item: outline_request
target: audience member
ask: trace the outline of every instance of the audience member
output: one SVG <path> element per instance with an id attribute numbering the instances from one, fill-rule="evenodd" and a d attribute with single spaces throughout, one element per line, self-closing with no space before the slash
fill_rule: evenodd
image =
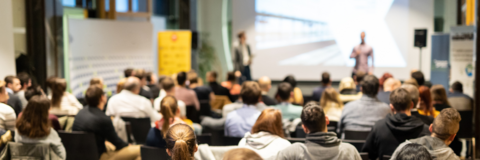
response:
<path id="1" fill-rule="evenodd" d="M 7 104 L 14 109 L 16 115 L 18 116 L 18 114 L 22 111 L 23 107 L 22 103 L 20 99 L 16 94 L 16 92 L 20 91 L 21 87 L 21 84 L 19 79 L 15 76 L 9 76 L 5 77 L 6 87 L 6 89 L 9 95 L 9 98 Z"/>
<path id="2" fill-rule="evenodd" d="M 429 87 L 427 88 L 431 89 L 433 85 L 430 81 L 425 81 L 423 85 L 424 86 Z"/>
<path id="3" fill-rule="evenodd" d="M 52 128 L 48 118 L 50 106 L 50 100 L 45 97 L 39 96 L 33 96 L 30 100 L 27 106 L 23 112 L 23 116 L 19 117 L 18 121 L 16 123 L 15 138 L 15 142 L 20 143 L 41 143 L 50 144 L 53 151 L 58 157 L 62 159 L 66 159 L 66 151 L 61 140 L 56 131 Z"/>
<path id="4" fill-rule="evenodd" d="M 159 96 L 160 88 L 157 83 L 156 75 L 152 72 L 148 72 L 145 74 L 146 76 L 147 85 L 146 86 L 148 87 L 152 97 L 152 99 L 158 98 Z"/>
<path id="5" fill-rule="evenodd" d="M 34 87 L 32 86 L 28 88 L 27 89 L 25 92 L 25 97 L 27 101 L 28 102 L 33 96 L 37 96 L 46 97 L 46 96 L 40 86 Z M 51 123 L 52 127 L 53 128 L 57 131 L 61 130 L 62 129 L 59 122 L 58 117 L 52 114 L 49 114 L 49 117 L 48 117 Z M 20 112 L 19 117 L 23 114 L 21 113 Z M 28 103 L 27 104 L 28 106 Z"/>
<path id="6" fill-rule="evenodd" d="M 159 97 L 154 100 L 154 109 L 159 112 L 161 112 L 161 102 L 165 96 L 175 96 L 175 84 L 172 78 L 168 77 L 165 77 L 161 82 L 162 91 L 163 89 L 165 92 L 166 93 L 159 96 Z M 177 106 L 179 110 L 180 114 L 181 117 L 185 118 L 186 116 L 186 106 L 184 102 L 180 100 L 177 100 Z"/>
<path id="7" fill-rule="evenodd" d="M 357 92 L 361 92 L 361 85 L 362 87 L 361 83 L 362 83 L 364 78 L 366 75 L 367 74 L 363 71 L 357 71 L 357 72 L 354 76 L 354 78 L 356 86 L 356 90 Z"/>
<path id="8" fill-rule="evenodd" d="M 252 128 L 251 132 L 247 132 L 244 137 L 239 143 L 238 147 L 245 147 L 251 149 L 259 154 L 262 158 L 266 159 L 276 155 L 280 151 L 291 145 L 289 141 L 285 139 L 284 132 L 282 126 L 282 115 L 281 111 L 273 108 L 268 108 L 263 111 L 260 115 Z"/>
<path id="9" fill-rule="evenodd" d="M 99 77 L 95 77 L 91 79 L 89 83 L 89 86 L 97 85 L 98 87 L 103 89 L 104 87 L 104 83 L 103 78 Z"/>
<path id="10" fill-rule="evenodd" d="M 10 106 L 6 105 L 7 102 L 9 98 L 9 95 L 6 90 L 5 83 L 6 85 L 5 81 L 0 80 L 0 129 L 13 131 L 15 130 L 15 126 L 16 116 L 15 111 Z"/>
<path id="11" fill-rule="evenodd" d="M 132 68 L 128 68 L 124 70 L 124 74 L 125 78 L 132 77 L 130 76 L 135 76 L 135 70 Z"/>
<path id="12" fill-rule="evenodd" d="M 433 107 L 437 110 L 441 112 L 443 109 L 447 108 L 451 108 L 450 104 L 447 97 L 447 93 L 443 85 L 437 84 L 438 85 L 433 85 L 430 90 L 432 94 L 433 103 Z"/>
<path id="13" fill-rule="evenodd" d="M 416 80 L 416 81 L 419 86 L 423 86 L 425 82 L 424 75 L 421 71 L 416 71 L 411 73 L 411 77 Z"/>
<path id="14" fill-rule="evenodd" d="M 339 88 L 340 94 L 340 100 L 345 104 L 352 101 L 357 100 L 361 98 L 363 94 L 361 92 L 357 92 L 355 83 L 353 79 L 349 77 L 344 77 L 340 82 Z"/>
<path id="15" fill-rule="evenodd" d="M 415 79 L 411 78 L 409 79 L 405 81 L 404 80 L 404 84 L 409 84 L 414 86 L 418 89 L 420 87 Z"/>
<path id="16" fill-rule="evenodd" d="M 278 85 L 277 90 L 276 98 L 280 103 L 277 105 L 275 107 L 281 110 L 282 116 L 285 119 L 292 120 L 300 117 L 302 109 L 302 107 L 293 104 L 289 101 L 292 96 L 293 98 L 293 87 L 287 82 L 283 82 Z"/>
<path id="17" fill-rule="evenodd" d="M 26 106 L 28 102 L 26 98 L 25 97 L 25 91 L 28 90 L 26 89 L 32 85 L 32 84 L 30 76 L 27 73 L 23 72 L 22 72 L 17 75 L 17 76 L 20 81 L 21 85 L 21 86 L 20 90 L 14 95 L 18 96 L 22 104 L 22 108 L 23 110 Z"/>
<path id="18" fill-rule="evenodd" d="M 236 79 L 235 72 L 228 72 L 227 75 L 227 81 L 221 83 L 221 85 L 229 90 L 232 96 L 239 95 L 240 93 L 241 86 L 237 83 Z"/>
<path id="19" fill-rule="evenodd" d="M 326 88 L 327 88 L 331 87 L 331 83 L 330 74 L 327 72 L 323 72 L 321 76 L 321 86 L 315 88 L 312 94 L 312 100 L 318 102 L 322 98 L 322 94 Z"/>
<path id="20" fill-rule="evenodd" d="M 268 96 L 268 92 L 269 92 L 272 86 L 271 83 L 272 83 L 270 79 L 266 76 L 262 76 L 258 81 L 262 94 L 262 101 L 268 106 L 270 106 L 277 105 L 277 101 L 274 99 Z"/>
<path id="21" fill-rule="evenodd" d="M 235 102 L 235 100 L 228 89 L 217 83 L 217 78 L 218 76 L 216 71 L 211 71 L 207 73 L 206 77 L 210 87 L 214 93 L 216 95 L 223 96 L 227 96 L 231 102 Z"/>
<path id="22" fill-rule="evenodd" d="M 362 84 L 362 88 L 363 96 L 358 100 L 347 103 L 344 108 L 341 118 L 338 124 L 338 133 L 342 135 L 345 130 L 361 131 L 370 131 L 373 126 L 375 122 L 383 118 L 390 113 L 390 109 L 387 104 L 380 101 L 376 98 L 379 88 L 379 83 L 377 78 L 372 75 L 368 75 L 363 79 Z"/>
<path id="23" fill-rule="evenodd" d="M 374 160 L 378 158 L 382 159 L 383 155 L 392 155 L 398 145 L 406 140 L 420 137 L 426 135 L 430 135 L 430 132 L 428 130 L 428 126 L 424 124 L 421 120 L 411 115 L 411 110 L 414 106 L 409 92 L 403 88 L 399 88 L 392 91 L 390 95 L 390 107 L 394 114 L 388 114 L 387 117 L 376 122 L 365 143 L 363 147 L 362 152 L 368 152 L 369 158 Z"/>
<path id="24" fill-rule="evenodd" d="M 387 72 L 386 74 L 385 72 L 379 80 L 379 84 L 380 88 L 379 92 L 385 91 L 384 90 L 384 83 L 387 79 L 392 78 L 393 78 L 393 74 L 392 76 L 391 74 Z"/>
<path id="25" fill-rule="evenodd" d="M 160 106 L 161 108 L 160 113 L 161 113 L 163 117 L 159 120 L 155 122 L 155 127 L 151 128 L 147 136 L 146 143 L 147 146 L 151 146 L 160 148 L 164 148 L 166 147 L 166 143 L 163 137 L 164 137 L 168 130 L 170 126 L 176 124 L 181 123 L 185 123 L 180 117 L 180 111 L 177 104 L 177 100 L 172 96 L 167 96 L 162 99 Z"/>
<path id="26" fill-rule="evenodd" d="M 262 108 L 259 112 L 259 108 L 255 105 L 260 102 L 261 96 L 261 91 L 258 83 L 250 81 L 245 81 L 242 85 L 240 96 L 243 102 L 242 107 L 232 111 L 226 115 L 225 128 L 225 136 L 234 137 L 243 137 L 247 132 L 251 131 L 252 128 L 258 117 L 263 110 Z M 224 107 L 224 112 L 229 109 Z"/>
<path id="27" fill-rule="evenodd" d="M 127 78 L 123 78 L 122 80 L 121 78 L 117 84 L 116 89 L 116 94 L 120 93 L 123 89 L 124 85 L 127 80 Z"/>
<path id="28" fill-rule="evenodd" d="M 452 108 L 446 108 L 436 117 L 433 123 L 429 128 L 431 135 L 425 136 L 419 138 L 413 139 L 408 140 L 399 145 L 392 156 L 393 160 L 400 156 L 399 151 L 403 150 L 404 146 L 408 144 L 415 143 L 422 145 L 427 149 L 434 159 L 441 160 L 460 160 L 460 159 L 448 145 L 453 141 L 459 129 L 459 123 L 461 120 L 460 114 L 456 110 Z"/>
<path id="29" fill-rule="evenodd" d="M 361 160 L 360 155 L 353 145 L 347 143 L 343 143 L 337 136 L 334 132 L 328 132 L 327 127 L 329 123 L 329 119 L 324 113 L 322 108 L 314 103 L 308 103 L 303 109 L 301 116 L 302 126 L 303 130 L 307 133 L 305 144 L 303 143 L 295 143 L 281 151 L 277 153 L 276 159 L 279 160 L 304 159 L 327 160 L 334 159 L 338 159 Z"/>
<path id="30" fill-rule="evenodd" d="M 223 160 L 263 160 L 261 156 L 254 151 L 250 149 L 244 148 L 235 148 L 237 149 L 233 149 L 226 152 L 223 157 Z"/>
<path id="31" fill-rule="evenodd" d="M 377 97 L 379 100 L 387 104 L 390 104 L 389 97 L 390 97 L 390 93 L 394 90 L 400 87 L 401 86 L 401 82 L 399 80 L 392 78 L 388 78 L 384 83 L 383 90 L 381 89 L 378 94 Z"/>
<path id="32" fill-rule="evenodd" d="M 469 96 L 463 93 L 463 86 L 461 82 L 457 81 L 453 83 L 450 88 L 450 92 L 448 94 L 448 101 L 450 102 L 451 106 L 455 108 L 456 110 L 460 112 L 463 111 L 472 111 L 474 102 L 472 98 Z"/>
<path id="33" fill-rule="evenodd" d="M 210 103 L 214 101 L 215 99 L 215 95 L 211 88 L 207 86 L 203 86 L 196 73 L 194 73 L 194 72 L 190 74 L 189 79 L 190 84 L 189 87 L 195 91 L 198 101 L 199 99 L 200 107 L 200 115 L 203 116 L 210 116 L 211 114 L 211 108 Z"/>
<path id="34" fill-rule="evenodd" d="M 136 77 L 129 77 L 126 81 L 123 90 L 119 93 L 111 97 L 107 106 L 106 115 L 109 116 L 117 116 L 133 118 L 150 118 L 151 122 L 155 122 L 162 117 L 153 109 L 152 104 L 149 100 L 142 96 L 138 95 L 140 91 L 141 87 L 140 80 Z"/>
<path id="35" fill-rule="evenodd" d="M 51 99 L 51 108 L 50 113 L 56 115 L 75 115 L 77 114 L 79 110 L 83 109 L 82 105 L 75 96 L 67 92 L 66 93 L 67 85 L 66 81 L 65 79 L 57 78 L 51 85 L 52 95 L 48 97 Z"/>
<path id="36" fill-rule="evenodd" d="M 121 139 L 119 137 L 116 132 L 111 119 L 103 113 L 103 109 L 107 101 L 107 99 L 103 92 L 102 88 L 97 85 L 92 85 L 87 89 L 85 94 L 85 98 L 88 106 L 79 111 L 75 118 L 72 130 L 75 131 L 80 131 L 87 132 L 95 134 L 97 149 L 99 156 L 106 152 L 105 141 L 107 140 L 115 146 L 116 150 L 120 150 L 129 145 Z"/>
<path id="37" fill-rule="evenodd" d="M 420 86 L 419 89 L 420 101 L 419 99 L 418 110 L 419 114 L 428 116 L 432 116 L 434 119 L 440 112 L 436 110 L 433 106 L 432 102 L 432 98 L 431 93 L 429 88 L 425 86 Z"/>
<path id="38" fill-rule="evenodd" d="M 406 144 L 399 152 L 397 158 L 396 156 L 396 160 L 433 160 L 432 156 L 430 154 L 426 148 L 419 144 L 413 143 L 409 143 L 411 144 Z"/>
<path id="39" fill-rule="evenodd" d="M 183 124 L 177 124 L 170 127 L 170 128 L 167 132 L 166 137 L 165 135 L 166 141 L 166 148 L 168 154 L 171 158 L 173 160 L 189 160 L 194 159 L 194 153 L 198 151 L 198 146 L 196 143 L 196 137 L 193 130 L 190 126 Z"/>
<path id="40" fill-rule="evenodd" d="M 427 116 L 419 114 L 417 107 L 418 107 L 419 97 L 419 91 L 417 87 L 413 85 L 409 84 L 405 84 L 401 86 L 401 88 L 406 89 L 409 93 L 413 103 L 413 107 L 414 106 L 411 111 L 411 115 L 414 117 L 416 117 L 422 120 L 424 124 L 429 125 L 432 123 L 433 123 L 434 118 L 430 116 Z"/>
<path id="41" fill-rule="evenodd" d="M 304 101 L 302 91 L 301 92 L 300 88 L 296 87 L 296 83 L 297 83 L 293 75 L 289 75 L 282 81 L 285 82 L 289 82 L 293 89 L 293 97 L 289 99 L 291 103 L 299 105 L 303 105 Z"/>
<path id="42" fill-rule="evenodd" d="M 178 85 L 175 89 L 175 96 L 178 100 L 182 100 L 188 106 L 193 106 L 198 112 L 200 109 L 200 105 L 196 95 L 195 91 L 191 90 L 186 88 L 186 84 L 187 76 L 185 72 L 181 72 L 177 74 L 177 78 L 176 78 Z"/>
<path id="43" fill-rule="evenodd" d="M 146 85 L 147 85 L 146 73 L 145 70 L 141 69 L 137 69 L 139 70 L 135 70 L 135 74 L 134 76 L 138 78 L 140 81 L 140 86 L 141 84 L 139 95 L 144 97 L 148 99 L 153 103 L 153 99 L 151 93 Z"/>
<path id="44" fill-rule="evenodd" d="M 343 102 L 340 99 L 340 97 L 338 93 L 335 89 L 330 87 L 325 89 L 321 99 L 320 101 L 320 105 L 323 109 L 326 115 L 327 116 L 328 116 L 330 121 L 334 121 L 337 122 L 340 120 L 344 106 Z"/>

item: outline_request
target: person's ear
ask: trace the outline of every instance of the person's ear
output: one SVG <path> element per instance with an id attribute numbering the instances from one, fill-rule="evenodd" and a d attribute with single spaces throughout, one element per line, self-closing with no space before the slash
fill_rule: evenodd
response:
<path id="1" fill-rule="evenodd" d="M 107 96 L 106 95 L 102 95 L 101 99 L 102 101 L 102 102 L 106 103 L 107 101 Z"/>
<path id="2" fill-rule="evenodd" d="M 432 123 L 429 127 L 430 134 L 431 133 L 433 133 L 433 125 Z"/>
<path id="3" fill-rule="evenodd" d="M 293 99 L 294 95 L 294 93 L 293 90 L 290 94 L 290 98 L 291 96 Z"/>
<path id="4" fill-rule="evenodd" d="M 169 156 L 172 156 L 170 149 L 167 148 L 166 151 Z"/>
<path id="5" fill-rule="evenodd" d="M 411 101 L 410 105 L 409 110 L 413 109 L 415 107 L 413 101 Z"/>
<path id="6" fill-rule="evenodd" d="M 325 121 L 326 119 L 325 123 L 326 121 L 326 126 L 329 125 L 330 122 L 328 116 L 325 115 Z"/>
<path id="7" fill-rule="evenodd" d="M 396 112 L 393 105 L 391 104 L 389 104 L 389 106 L 391 110 L 391 112 L 395 114 Z"/>
<path id="8" fill-rule="evenodd" d="M 194 148 L 194 153 L 198 151 L 198 144 L 196 144 L 196 146 Z"/>
<path id="9" fill-rule="evenodd" d="M 309 128 L 306 128 L 302 123 L 302 127 L 305 133 L 308 134 L 311 132 L 307 129 Z"/>

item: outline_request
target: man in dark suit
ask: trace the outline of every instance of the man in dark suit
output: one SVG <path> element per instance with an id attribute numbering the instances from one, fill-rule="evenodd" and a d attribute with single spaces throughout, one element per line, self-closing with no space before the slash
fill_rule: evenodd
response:
<path id="1" fill-rule="evenodd" d="M 263 76 L 258 81 L 260 88 L 262 92 L 262 100 L 266 106 L 272 106 L 277 105 L 277 101 L 276 100 L 272 98 L 267 95 L 270 90 L 272 86 L 271 85 L 271 79 L 269 77 Z"/>
<path id="2" fill-rule="evenodd" d="M 17 95 L 14 94 L 19 91 L 20 91 L 21 87 L 21 84 L 19 79 L 15 76 L 8 76 L 4 79 L 6 83 L 6 89 L 10 97 L 6 104 L 13 108 L 16 114 L 16 117 L 22 111 L 23 107 L 23 106 L 20 99 Z"/>
<path id="3" fill-rule="evenodd" d="M 250 68 L 250 64 L 251 66 L 253 56 L 250 49 L 249 45 L 246 42 L 246 36 L 244 31 L 243 31 L 237 34 L 237 36 L 239 40 L 238 44 L 234 46 L 234 55 L 232 56 L 233 60 L 234 68 L 235 72 L 240 72 L 242 76 L 240 80 L 240 82 L 252 80 L 251 75 Z"/>

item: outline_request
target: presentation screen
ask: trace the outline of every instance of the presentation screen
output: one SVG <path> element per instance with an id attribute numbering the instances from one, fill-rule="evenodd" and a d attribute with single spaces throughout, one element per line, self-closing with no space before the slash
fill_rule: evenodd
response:
<path id="1" fill-rule="evenodd" d="M 365 32 L 365 43 L 373 47 L 373 57 L 369 58 L 369 64 L 374 66 L 373 73 L 379 76 L 386 70 L 407 70 L 407 49 L 414 44 L 408 45 L 408 18 L 408 0 L 233 0 L 232 5 L 232 19 L 234 46 L 238 45 L 237 32 L 246 31 L 247 42 L 250 46 L 254 57 L 251 70 L 254 79 L 264 76 L 268 76 L 275 80 L 281 80 L 287 75 L 292 74 L 299 80 L 319 80 L 320 74 L 324 71 L 330 72 L 334 80 L 339 80 L 344 77 L 351 76 L 355 62 L 355 58 L 350 58 L 354 47 L 361 43 L 360 33 Z"/>

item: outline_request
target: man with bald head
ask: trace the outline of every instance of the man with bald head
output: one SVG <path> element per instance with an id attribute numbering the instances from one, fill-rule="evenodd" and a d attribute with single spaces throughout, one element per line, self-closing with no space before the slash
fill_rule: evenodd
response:
<path id="1" fill-rule="evenodd" d="M 381 101 L 387 104 L 390 104 L 390 99 L 389 101 L 390 94 L 392 91 L 400 87 L 401 86 L 401 82 L 399 80 L 392 78 L 387 78 L 389 79 L 385 80 L 383 88 L 385 89 L 383 91 L 379 91 L 378 95 L 377 93 L 377 98 Z"/>
<path id="2" fill-rule="evenodd" d="M 141 88 L 141 84 L 140 80 L 136 77 L 128 77 L 124 85 L 124 89 L 119 93 L 111 97 L 107 106 L 106 115 L 111 116 L 118 116 L 132 118 L 150 118 L 151 122 L 154 122 L 161 119 L 161 117 L 159 113 L 153 109 L 152 104 L 150 100 L 144 97 L 139 95 Z"/>
<path id="3" fill-rule="evenodd" d="M 262 76 L 258 81 L 261 90 L 262 96 L 262 100 L 265 105 L 270 106 L 277 105 L 277 101 L 276 100 L 272 98 L 267 95 L 270 90 L 272 86 L 271 85 L 271 79 L 269 77 L 265 76 Z"/>

